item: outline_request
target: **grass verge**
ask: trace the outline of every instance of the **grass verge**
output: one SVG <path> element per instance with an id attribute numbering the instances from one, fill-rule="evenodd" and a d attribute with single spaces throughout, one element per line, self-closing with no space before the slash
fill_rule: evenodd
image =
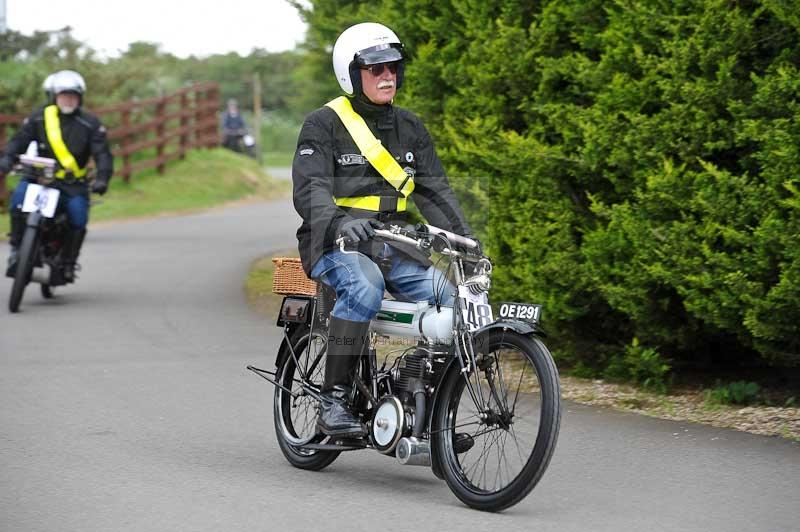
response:
<path id="1" fill-rule="evenodd" d="M 262 170 L 256 161 L 221 148 L 208 150 L 195 150 L 188 153 L 185 159 L 168 165 L 164 174 L 160 175 L 153 170 L 134 175 L 128 184 L 118 178 L 112 180 L 108 194 L 101 199 L 92 197 L 97 203 L 91 209 L 90 222 L 149 216 L 157 214 L 194 211 L 249 197 L 272 199 L 290 196 L 291 184 L 284 180 L 273 179 Z M 4 239 L 9 229 L 8 215 L 4 213 L 0 217 L 0 234 Z M 9 180 L 9 188 L 16 186 L 16 180 Z"/>
<path id="2" fill-rule="evenodd" d="M 611 383 L 598 379 L 589 379 L 561 375 L 563 398 L 584 404 L 614 408 L 669 420 L 695 422 L 725 428 L 730 428 L 761 435 L 783 437 L 800 443 L 800 407 L 756 405 L 747 406 L 725 405 L 709 405 L 706 395 L 702 389 L 691 387 L 673 389 L 667 394 L 654 393 L 631 385 Z"/>
<path id="3" fill-rule="evenodd" d="M 293 162 L 294 152 L 286 152 L 271 151 L 263 153 L 263 162 L 264 166 L 273 167 L 291 167 Z"/>

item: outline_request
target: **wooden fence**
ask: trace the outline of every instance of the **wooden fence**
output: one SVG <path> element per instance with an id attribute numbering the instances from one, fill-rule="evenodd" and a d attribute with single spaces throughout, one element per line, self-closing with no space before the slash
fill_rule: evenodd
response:
<path id="1" fill-rule="evenodd" d="M 167 96 L 126 102 L 89 110 L 99 117 L 108 130 L 108 135 L 115 161 L 115 175 L 128 182 L 132 175 L 145 169 L 154 168 L 162 174 L 166 163 L 176 159 L 183 159 L 189 149 L 202 147 L 207 148 L 219 145 L 218 112 L 220 106 L 218 85 L 214 83 L 204 83 L 183 88 Z M 4 150 L 10 129 L 12 133 L 20 126 L 26 115 L 0 114 L 0 150 Z M 9 194 L 4 177 L 0 177 L 0 209 L 6 206 Z"/>

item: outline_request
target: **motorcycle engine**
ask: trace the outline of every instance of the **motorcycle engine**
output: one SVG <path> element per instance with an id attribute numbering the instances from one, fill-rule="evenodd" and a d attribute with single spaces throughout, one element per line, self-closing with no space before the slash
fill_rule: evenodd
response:
<path id="1" fill-rule="evenodd" d="M 413 392 L 420 386 L 424 387 L 430 385 L 443 368 L 446 353 L 428 352 L 422 349 L 418 349 L 402 357 L 397 368 L 393 372 L 395 393 L 410 405 L 414 404 Z"/>
<path id="2" fill-rule="evenodd" d="M 372 423 L 372 435 L 377 449 L 384 454 L 392 453 L 400 439 L 411 434 L 415 419 L 415 403 L 414 392 L 418 390 L 428 390 L 435 378 L 444 366 L 444 353 L 430 353 L 423 349 L 418 349 L 403 356 L 396 367 L 392 372 L 393 394 L 385 396 L 379 401 Z"/>

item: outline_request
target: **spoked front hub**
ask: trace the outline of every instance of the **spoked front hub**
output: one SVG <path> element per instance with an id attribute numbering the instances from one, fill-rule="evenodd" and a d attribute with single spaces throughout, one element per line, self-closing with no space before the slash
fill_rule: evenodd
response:
<path id="1" fill-rule="evenodd" d="M 497 412 L 491 409 L 482 413 L 481 414 L 482 419 L 481 423 L 486 426 L 487 429 L 496 428 L 504 430 L 510 430 L 511 426 L 512 426 L 514 414 L 508 411 L 502 412 Z"/>

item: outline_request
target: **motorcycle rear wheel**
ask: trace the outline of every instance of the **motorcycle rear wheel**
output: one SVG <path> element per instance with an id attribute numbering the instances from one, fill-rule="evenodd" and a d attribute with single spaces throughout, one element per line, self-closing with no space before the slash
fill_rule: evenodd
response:
<path id="1" fill-rule="evenodd" d="M 9 300 L 9 310 L 12 314 L 18 312 L 25 288 L 29 281 L 34 265 L 39 231 L 37 227 L 26 227 L 22 241 L 19 249 L 18 260 L 13 284 Z"/>
<path id="2" fill-rule="evenodd" d="M 312 443 L 324 443 L 328 437 L 318 432 L 316 427 L 317 413 L 317 401 L 312 397 L 304 393 L 300 384 L 301 378 L 293 357 L 287 353 L 276 373 L 276 380 L 297 395 L 294 397 L 279 387 L 275 386 L 274 399 L 274 422 L 278 444 L 287 461 L 297 468 L 316 471 L 325 468 L 337 458 L 340 452 L 336 451 L 304 449 L 303 446 Z M 310 369 L 316 359 L 316 364 L 310 372 L 309 379 L 316 385 L 317 389 L 321 388 L 325 370 L 325 354 L 327 339 L 323 333 L 315 332 L 312 339 L 308 329 L 301 329 L 292 339 L 292 348 L 300 365 L 305 371 Z"/>
<path id="3" fill-rule="evenodd" d="M 556 368 L 548 349 L 538 338 L 507 331 L 496 330 L 485 333 L 474 343 L 479 370 L 470 372 L 471 382 L 480 387 L 479 401 L 484 406 L 479 409 L 471 396 L 459 364 L 454 364 L 445 376 L 433 416 L 432 438 L 444 478 L 451 490 L 462 502 L 475 509 L 494 512 L 503 510 L 520 502 L 535 487 L 547 468 L 555 448 L 560 425 L 561 411 L 560 387 Z M 456 434 L 467 432 L 475 443 L 465 452 L 456 452 L 454 445 Z"/>

